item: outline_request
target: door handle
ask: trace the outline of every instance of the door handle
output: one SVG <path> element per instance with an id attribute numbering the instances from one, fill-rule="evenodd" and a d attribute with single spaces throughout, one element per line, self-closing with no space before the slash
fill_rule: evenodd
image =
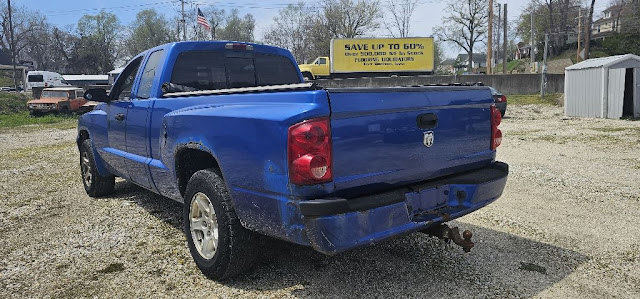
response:
<path id="1" fill-rule="evenodd" d="M 436 127 L 438 120 L 437 116 L 433 113 L 425 113 L 427 114 L 422 114 L 418 115 L 417 120 L 417 124 L 419 128 L 424 129 L 430 129 Z"/>
<path id="2" fill-rule="evenodd" d="M 116 119 L 114 120 L 123 121 L 125 119 L 125 115 L 123 113 L 119 113 L 117 114 L 116 114 L 114 118 Z"/>

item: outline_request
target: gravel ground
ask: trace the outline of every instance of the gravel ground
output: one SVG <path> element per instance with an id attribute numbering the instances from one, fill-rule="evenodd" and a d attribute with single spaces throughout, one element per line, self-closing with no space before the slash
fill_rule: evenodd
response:
<path id="1" fill-rule="evenodd" d="M 354 250 L 332 257 L 325 256 L 307 248 L 271 240 L 263 247 L 260 261 L 251 272 L 232 281 L 218 283 L 204 278 L 192 262 L 181 229 L 181 205 L 119 180 L 114 196 L 92 200 L 84 193 L 77 164 L 77 150 L 74 145 L 75 130 L 47 129 L 0 131 L 0 297 L 147 297 L 151 295 L 170 297 L 551 297 L 611 297 L 640 298 L 640 121 L 564 118 L 558 106 L 510 106 L 501 128 L 505 136 L 497 157 L 510 164 L 511 172 L 503 197 L 490 206 L 451 223 L 473 231 L 476 246 L 470 254 L 464 254 L 460 248 L 444 246 L 440 241 L 421 234 L 414 234 L 394 239 L 372 247 Z"/>

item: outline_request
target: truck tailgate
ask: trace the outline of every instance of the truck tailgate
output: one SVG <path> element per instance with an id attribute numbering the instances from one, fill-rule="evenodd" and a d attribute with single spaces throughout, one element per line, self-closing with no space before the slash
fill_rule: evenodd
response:
<path id="1" fill-rule="evenodd" d="M 341 196 L 357 196 L 411 183 L 471 170 L 486 166 L 495 159 L 495 152 L 490 149 L 491 128 L 490 105 L 494 102 L 488 87 L 447 87 L 435 86 L 431 87 L 363 88 L 328 89 L 331 111 L 333 162 L 335 190 Z"/>

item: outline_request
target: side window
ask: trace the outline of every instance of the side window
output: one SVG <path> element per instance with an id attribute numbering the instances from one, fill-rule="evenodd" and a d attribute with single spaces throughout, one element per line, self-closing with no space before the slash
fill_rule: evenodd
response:
<path id="1" fill-rule="evenodd" d="M 154 52 L 150 55 L 141 75 L 139 86 L 137 92 L 137 98 L 142 99 L 146 99 L 150 98 L 153 81 L 157 70 L 159 66 L 162 61 L 164 50 L 159 50 Z"/>
<path id="2" fill-rule="evenodd" d="M 321 65 L 323 65 L 327 64 L 326 59 L 327 58 L 319 58 L 318 60 L 318 64 Z"/>
<path id="3" fill-rule="evenodd" d="M 75 92 L 73 91 L 69 91 L 68 94 L 69 99 L 75 99 L 76 97 Z"/>
<path id="4" fill-rule="evenodd" d="M 110 98 L 113 100 L 129 100 L 132 88 L 142 57 L 139 57 L 130 63 L 123 71 L 118 78 L 112 89 L 112 91 L 110 94 Z"/>
<path id="5" fill-rule="evenodd" d="M 80 90 L 76 91 L 76 97 L 79 98 L 83 98 L 84 94 L 84 92 Z"/>

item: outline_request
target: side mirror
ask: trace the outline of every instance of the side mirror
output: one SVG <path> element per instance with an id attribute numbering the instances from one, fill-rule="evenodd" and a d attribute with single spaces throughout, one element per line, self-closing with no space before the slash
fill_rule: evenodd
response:
<path id="1" fill-rule="evenodd" d="M 86 100 L 90 101 L 101 102 L 108 102 L 109 100 L 106 90 L 101 88 L 96 88 L 92 89 L 86 90 L 83 96 Z"/>

